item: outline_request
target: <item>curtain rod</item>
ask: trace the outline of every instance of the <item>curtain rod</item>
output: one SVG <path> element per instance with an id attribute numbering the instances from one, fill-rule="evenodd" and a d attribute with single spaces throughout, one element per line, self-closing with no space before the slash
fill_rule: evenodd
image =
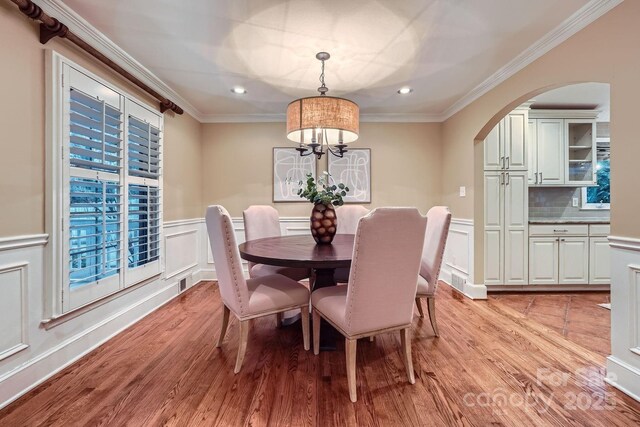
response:
<path id="1" fill-rule="evenodd" d="M 30 0 L 10 0 L 17 5 L 22 13 L 34 20 L 40 21 L 40 43 L 45 44 L 54 37 L 59 37 L 67 39 L 112 69 L 155 98 L 160 101 L 160 111 L 164 113 L 167 110 L 171 110 L 178 114 L 183 114 L 183 109 L 145 84 L 94 48 L 76 35 L 57 19 L 48 15 L 37 5 Z"/>

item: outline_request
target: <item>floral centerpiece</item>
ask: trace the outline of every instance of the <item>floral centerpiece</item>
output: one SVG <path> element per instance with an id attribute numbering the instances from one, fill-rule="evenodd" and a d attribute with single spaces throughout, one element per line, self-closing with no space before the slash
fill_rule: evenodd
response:
<path id="1" fill-rule="evenodd" d="M 349 189 L 344 183 L 332 184 L 328 181 L 333 180 L 328 172 L 324 171 L 321 177 L 316 181 L 310 173 L 306 175 L 306 181 L 298 181 L 302 187 L 298 190 L 298 195 L 314 204 L 311 214 L 310 221 L 311 232 L 313 237 L 318 244 L 330 244 L 335 236 L 337 227 L 337 218 L 334 206 L 340 206 L 344 204 L 343 197 L 347 195 Z"/>

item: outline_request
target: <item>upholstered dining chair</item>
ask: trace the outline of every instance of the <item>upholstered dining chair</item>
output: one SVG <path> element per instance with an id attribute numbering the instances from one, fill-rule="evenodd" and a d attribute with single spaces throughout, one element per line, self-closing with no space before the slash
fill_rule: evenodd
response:
<path id="1" fill-rule="evenodd" d="M 356 351 L 358 338 L 369 337 L 382 333 L 400 330 L 405 364 L 409 383 L 415 383 L 411 352 L 411 326 L 416 288 L 416 278 L 419 272 L 426 220 L 415 208 L 378 208 L 359 220 L 354 245 L 352 263 L 348 286 L 325 287 L 314 291 L 311 296 L 314 326 L 314 354 L 319 354 L 320 318 L 324 318 L 345 337 L 345 342 L 348 388 L 351 401 L 356 402 Z"/>
<path id="2" fill-rule="evenodd" d="M 421 303 L 421 299 L 425 298 L 427 301 L 427 306 L 430 322 L 436 336 L 439 336 L 436 319 L 435 306 L 435 295 L 436 291 L 449 229 L 451 220 L 451 213 L 447 207 L 443 206 L 434 206 L 427 212 L 427 223 L 420 270 L 420 274 L 418 278 L 417 292 L 415 301 L 421 318 L 425 316 Z"/>
<path id="3" fill-rule="evenodd" d="M 206 223 L 212 252 L 216 268 L 220 293 L 223 304 L 223 317 L 220 335 L 216 347 L 221 347 L 228 326 L 230 311 L 239 319 L 239 344 L 234 373 L 238 373 L 241 368 L 246 349 L 248 336 L 249 320 L 293 309 L 301 309 L 302 319 L 303 342 L 305 350 L 309 350 L 309 291 L 305 286 L 294 280 L 279 274 L 267 275 L 245 280 L 243 274 L 239 251 L 236 241 L 230 216 L 226 210 L 220 205 L 213 205 L 208 207 L 206 214 Z"/>
<path id="4" fill-rule="evenodd" d="M 355 234 L 359 220 L 370 212 L 370 210 L 361 205 L 344 205 L 336 208 L 336 214 L 338 221 L 336 234 Z M 337 268 L 334 273 L 334 280 L 338 283 L 347 283 L 349 276 L 350 268 Z"/>
<path id="5" fill-rule="evenodd" d="M 266 205 L 253 205 L 243 211 L 243 216 L 246 240 L 251 240 L 270 237 L 276 237 L 281 235 L 280 223 L 278 211 L 273 207 Z M 248 262 L 249 274 L 251 278 L 274 274 L 281 274 L 297 281 L 310 277 L 310 270 L 303 268 L 297 268 L 276 266 L 263 264 L 256 264 Z"/>

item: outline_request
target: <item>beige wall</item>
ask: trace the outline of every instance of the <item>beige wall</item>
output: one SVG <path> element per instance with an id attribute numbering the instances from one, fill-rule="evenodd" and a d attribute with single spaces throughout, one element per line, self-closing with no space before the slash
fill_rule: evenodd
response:
<path id="1" fill-rule="evenodd" d="M 626 0 L 620 5 L 459 112 L 443 124 L 443 164 L 444 169 L 442 190 L 444 203 L 452 207 L 456 217 L 475 218 L 476 224 L 481 225 L 482 205 L 481 160 L 480 151 L 474 145 L 474 138 L 482 139 L 504 114 L 522 102 L 548 89 L 570 83 L 587 82 L 602 82 L 611 84 L 611 137 L 615 142 L 611 149 L 612 171 L 612 205 L 611 214 L 613 235 L 632 237 L 640 237 L 640 224 L 637 219 L 640 205 L 636 184 L 640 179 L 640 169 L 637 165 L 640 154 L 637 125 L 638 120 L 637 105 L 640 98 L 640 28 L 637 21 L 640 14 L 640 1 Z M 482 226 L 476 226 L 475 279 L 478 284 L 483 280 L 482 261 Z M 459 185 L 465 185 L 472 190 L 465 199 L 456 196 Z"/>
<path id="2" fill-rule="evenodd" d="M 245 208 L 252 204 L 273 204 L 279 211 L 281 216 L 307 216 L 311 207 L 306 203 L 272 203 L 272 148 L 291 146 L 286 138 L 285 123 L 253 123 L 249 124 L 205 124 L 203 134 L 203 208 L 210 204 L 223 204 L 233 216 L 240 216 Z M 369 207 L 396 205 L 416 206 L 423 212 L 440 201 L 440 191 L 442 171 L 441 164 L 440 123 L 361 123 L 360 139 L 351 147 L 371 148 L 372 164 L 372 202 Z M 326 157 L 318 164 L 318 171 L 326 170 Z"/>
<path id="3" fill-rule="evenodd" d="M 0 237 L 41 233 L 45 232 L 44 220 L 45 194 L 45 49 L 50 48 L 153 105 L 158 105 L 155 101 L 84 53 L 74 48 L 70 43 L 60 40 L 52 40 L 45 47 L 39 43 L 37 25 L 20 13 L 15 5 L 9 2 L 0 2 L 0 27 L 2 31 L 0 78 L 0 86 L 4 101 L 0 103 L 0 127 L 2 134 L 0 143 Z M 165 220 L 201 216 L 199 165 L 201 125 L 187 115 L 181 116 L 165 115 Z"/>

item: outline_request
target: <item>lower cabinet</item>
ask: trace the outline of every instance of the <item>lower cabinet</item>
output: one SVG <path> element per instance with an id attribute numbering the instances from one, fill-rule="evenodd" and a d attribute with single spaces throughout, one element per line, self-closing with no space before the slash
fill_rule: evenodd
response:
<path id="1" fill-rule="evenodd" d="M 589 284 L 589 237 L 567 237 L 559 239 L 559 265 L 558 284 Z"/>
<path id="2" fill-rule="evenodd" d="M 531 237 L 529 241 L 529 283 L 534 284 L 543 284 L 547 285 L 560 284 L 589 284 L 589 237 Z"/>
<path id="3" fill-rule="evenodd" d="M 608 239 L 605 237 L 591 237 L 590 240 L 589 283 L 593 284 L 610 284 L 610 252 Z"/>

